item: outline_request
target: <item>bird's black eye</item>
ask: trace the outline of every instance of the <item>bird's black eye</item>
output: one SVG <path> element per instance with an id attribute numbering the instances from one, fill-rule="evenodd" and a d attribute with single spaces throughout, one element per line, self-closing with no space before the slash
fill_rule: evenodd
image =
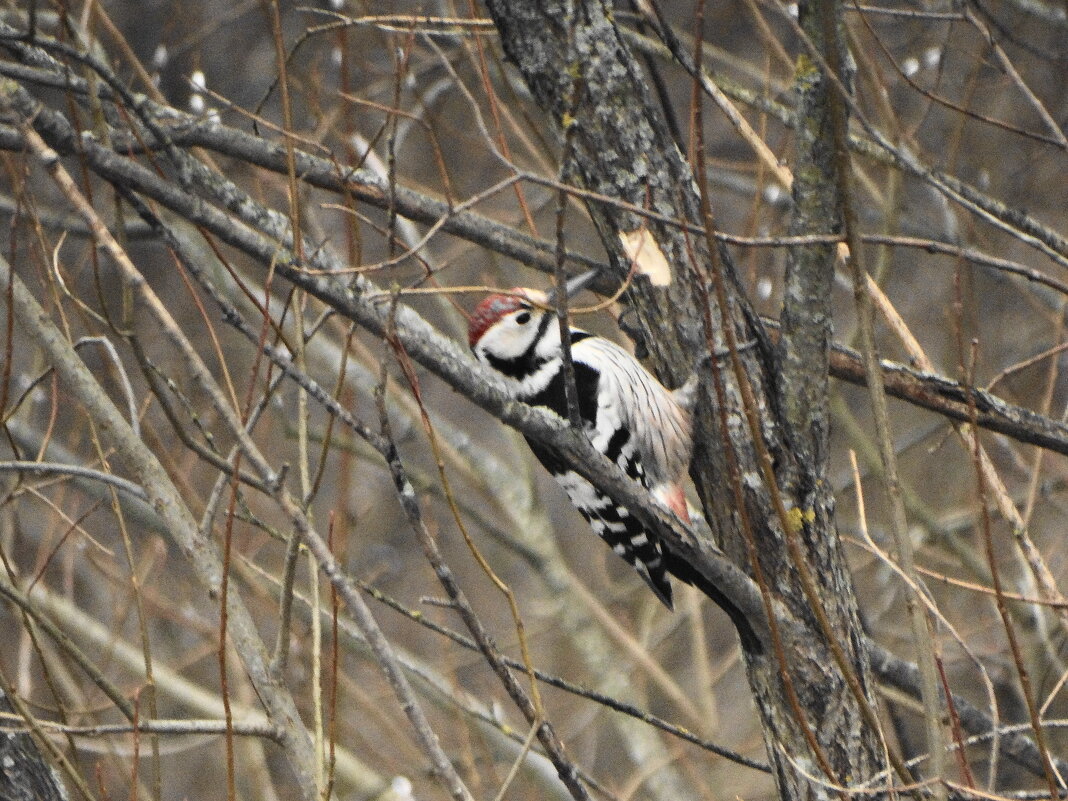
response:
<path id="1" fill-rule="evenodd" d="M 523 311 L 515 317 L 516 322 L 520 325 L 524 325 L 528 323 L 531 318 L 531 313 L 528 311 Z"/>

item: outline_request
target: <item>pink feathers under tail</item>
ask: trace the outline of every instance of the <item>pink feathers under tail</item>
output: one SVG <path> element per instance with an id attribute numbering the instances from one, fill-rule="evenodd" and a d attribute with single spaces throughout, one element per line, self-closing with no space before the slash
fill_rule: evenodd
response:
<path id="1" fill-rule="evenodd" d="M 653 489 L 652 493 L 656 499 L 674 513 L 682 522 L 689 524 L 691 520 L 684 490 L 682 486 L 678 484 L 662 485 Z"/>

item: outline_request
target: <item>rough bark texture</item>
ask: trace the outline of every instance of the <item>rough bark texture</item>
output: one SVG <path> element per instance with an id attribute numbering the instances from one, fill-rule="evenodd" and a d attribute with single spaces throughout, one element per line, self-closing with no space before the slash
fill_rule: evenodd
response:
<path id="1" fill-rule="evenodd" d="M 789 249 L 782 316 L 783 337 L 780 345 L 782 384 L 793 390 L 783 401 L 783 414 L 794 447 L 811 451 L 811 469 L 822 471 L 826 464 L 828 436 L 828 363 L 831 335 L 830 300 L 833 278 L 834 246 L 824 244 Z M 799 62 L 794 85 L 799 101 L 798 125 L 795 129 L 795 154 L 791 235 L 840 233 L 837 193 L 835 187 L 830 116 L 826 105 L 827 81 L 809 59 L 802 58 Z M 807 24 L 810 4 L 801 4 L 802 22 L 806 30 L 815 27 Z"/>
<path id="2" fill-rule="evenodd" d="M 67 801 L 68 797 L 58 777 L 29 734 L 9 731 L 0 735 L 0 799 L 7 801 Z M 10 713 L 14 711 L 5 694 L 0 690 L 0 712 Z M 7 720 L 7 726 L 18 726 Z"/>
<path id="3" fill-rule="evenodd" d="M 728 254 L 721 250 L 728 303 L 722 316 L 709 278 L 713 263 L 704 240 L 609 203 L 590 203 L 589 207 L 620 280 L 629 269 L 617 235 L 647 226 L 674 267 L 676 281 L 660 290 L 640 278 L 629 293 L 655 367 L 669 385 L 678 385 L 694 368 L 694 355 L 708 351 L 704 329 L 705 291 L 710 297 L 714 347 L 724 347 L 724 316 L 741 342 L 755 341 L 761 344 L 740 354 L 756 403 L 763 442 L 773 462 L 776 482 L 810 572 L 818 585 L 818 601 L 870 703 L 872 686 L 853 589 L 833 521 L 834 502 L 821 478 L 826 454 L 825 391 L 828 332 L 825 309 L 805 319 L 804 306 L 817 290 L 796 281 L 797 324 L 785 333 L 782 350 L 797 372 L 822 364 L 824 374 L 799 393 L 775 369 L 780 357 L 768 348 L 732 275 Z M 692 473 L 708 517 L 728 553 L 752 573 L 734 493 L 739 485 L 770 591 L 808 630 L 784 641 L 785 667 L 771 647 L 761 656 L 747 655 L 749 679 L 764 723 L 765 737 L 782 798 L 820 797 L 828 791 L 806 779 L 797 768 L 835 783 L 852 784 L 883 769 L 877 736 L 865 723 L 857 700 L 846 685 L 805 594 L 746 422 L 742 390 L 729 367 L 721 367 L 727 426 L 723 429 L 708 380 L 698 418 L 697 443 Z M 587 189 L 670 218 L 696 223 L 701 220 L 694 174 L 672 141 L 638 66 L 613 23 L 607 7 L 596 1 L 575 3 L 490 0 L 486 3 L 499 29 L 505 53 L 518 68 L 541 107 L 559 123 L 572 118 L 571 142 L 575 174 Z M 826 281 L 827 252 L 816 253 L 809 281 Z M 804 720 L 800 720 L 781 676 L 788 669 Z M 575 104 L 568 103 L 573 79 L 580 90 Z M 811 728 L 820 754 L 811 749 L 805 728 Z M 739 463 L 732 481 L 730 451 Z M 820 135 L 815 121 L 810 142 Z M 804 426 L 804 435 L 788 435 Z M 814 352 L 817 362 L 804 362 Z"/>

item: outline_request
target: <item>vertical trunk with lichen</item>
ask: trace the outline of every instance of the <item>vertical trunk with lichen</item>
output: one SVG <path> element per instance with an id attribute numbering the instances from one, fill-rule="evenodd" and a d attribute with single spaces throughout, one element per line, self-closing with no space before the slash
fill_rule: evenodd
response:
<path id="1" fill-rule="evenodd" d="M 739 375 L 720 365 L 723 408 L 718 408 L 712 381 L 704 382 L 692 473 L 708 517 L 727 552 L 752 575 L 745 538 L 751 535 L 770 594 L 800 622 L 806 636 L 787 636 L 780 651 L 770 642 L 762 655 L 747 655 L 748 674 L 764 726 L 765 737 L 782 799 L 827 796 L 827 788 L 805 778 L 805 772 L 833 784 L 850 785 L 884 769 L 878 736 L 864 720 L 858 694 L 871 704 L 873 683 L 861 643 L 861 629 L 853 589 L 833 520 L 833 501 L 824 478 L 827 453 L 826 367 L 829 336 L 828 296 L 833 254 L 826 248 L 798 253 L 789 271 L 783 336 L 776 351 L 766 343 L 732 273 L 728 252 L 719 248 L 727 301 L 723 311 L 716 302 L 713 260 L 704 238 L 611 203 L 591 201 L 589 208 L 620 280 L 630 269 L 618 236 L 647 226 L 675 271 L 674 282 L 662 289 L 639 277 L 627 295 L 645 334 L 652 366 L 669 385 L 679 385 L 694 369 L 694 354 L 707 352 L 706 310 L 714 348 L 723 348 L 728 325 L 740 341 L 761 343 L 739 354 L 775 486 L 770 487 L 748 424 Z M 700 202 L 693 173 L 672 139 L 660 111 L 653 103 L 643 75 L 602 2 L 486 0 L 507 56 L 518 68 L 540 106 L 560 126 L 568 122 L 573 175 L 588 190 L 651 211 L 660 218 L 701 223 Z M 825 232 L 836 226 L 829 161 L 821 151 L 826 123 L 821 114 L 823 83 L 816 70 L 801 70 L 798 79 L 806 99 L 798 159 L 798 231 Z M 855 681 L 851 691 L 824 635 L 828 626 Z M 813 601 L 826 613 L 822 626 L 813 611 Z M 738 515 L 737 495 L 742 496 L 746 515 Z M 801 580 L 806 573 L 812 580 L 807 594 Z"/>

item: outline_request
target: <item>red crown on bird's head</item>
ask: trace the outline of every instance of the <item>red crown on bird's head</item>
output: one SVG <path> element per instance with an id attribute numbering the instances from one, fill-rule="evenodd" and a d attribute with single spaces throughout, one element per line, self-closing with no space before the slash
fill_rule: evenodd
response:
<path id="1" fill-rule="evenodd" d="M 494 294 L 487 297 L 478 304 L 473 311 L 469 320 L 469 346 L 473 347 L 490 327 L 507 314 L 534 303 L 543 303 L 539 296 L 543 297 L 544 293 L 520 287 L 516 287 L 505 293 Z"/>

